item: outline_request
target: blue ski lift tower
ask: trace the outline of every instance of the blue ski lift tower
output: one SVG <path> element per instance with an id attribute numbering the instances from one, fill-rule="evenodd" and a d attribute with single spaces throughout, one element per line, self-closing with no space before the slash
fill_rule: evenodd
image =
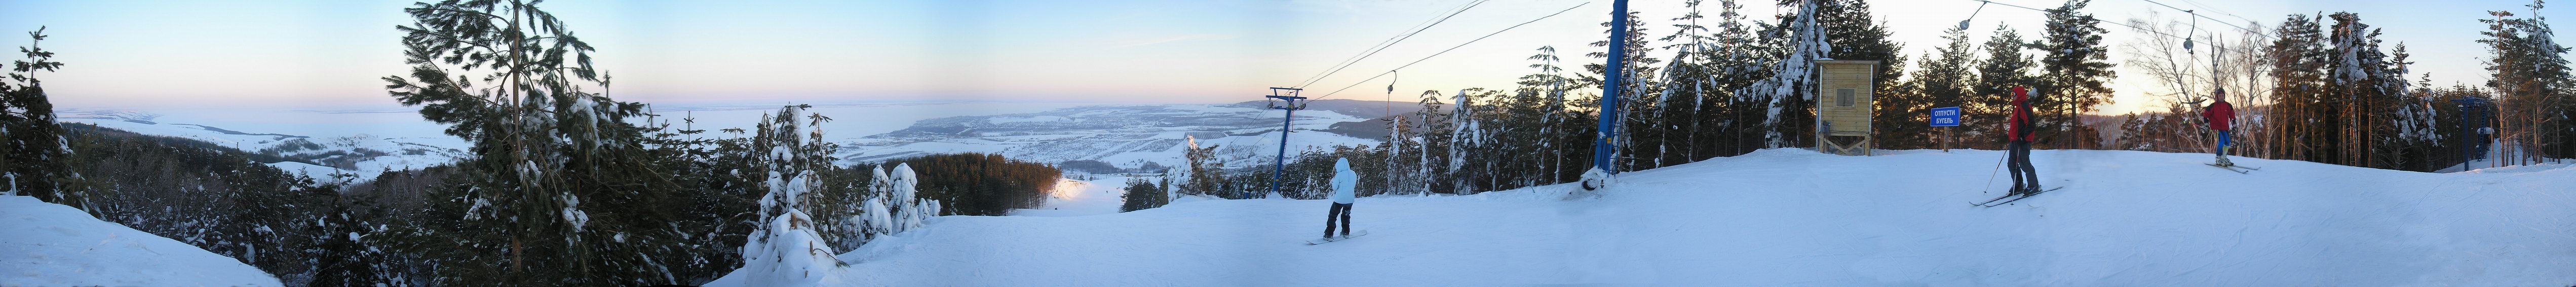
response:
<path id="1" fill-rule="evenodd" d="M 1625 48 L 1627 35 L 1629 30 L 1627 0 L 1614 0 L 1610 26 L 1618 31 L 1610 36 L 1603 95 L 1600 104 L 1599 122 L 1593 154 L 1593 167 L 1583 174 L 1581 187 L 1588 191 L 1608 186 L 1618 170 L 1612 164 L 1616 147 L 1612 141 L 1618 138 L 1619 106 L 1622 93 L 1623 78 L 1627 75 L 1625 67 L 1626 54 Z"/>
<path id="2" fill-rule="evenodd" d="M 1284 175 L 1284 166 L 1285 160 L 1284 156 L 1288 146 L 1288 137 L 1293 131 L 1291 125 L 1294 111 L 1305 108 L 1302 101 L 1308 98 L 1297 95 L 1303 90 L 1298 88 L 1270 87 L 1274 94 L 1265 97 L 1272 99 L 1282 100 L 1287 102 L 1283 105 L 1274 104 L 1268 108 L 1284 111 L 1280 145 L 1274 166 L 1273 188 L 1269 194 L 1281 194 L 1282 182 Z"/>

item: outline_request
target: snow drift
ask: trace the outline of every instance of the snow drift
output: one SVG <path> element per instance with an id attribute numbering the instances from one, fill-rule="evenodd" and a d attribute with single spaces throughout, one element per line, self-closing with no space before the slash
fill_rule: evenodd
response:
<path id="1" fill-rule="evenodd" d="M 28 196 L 0 196 L 0 286 L 281 286 L 279 279 L 242 262 L 177 241 L 96 219 L 72 207 L 38 201 Z"/>
<path id="2" fill-rule="evenodd" d="M 2203 165 L 2210 155 L 2119 151 L 2036 151 L 2034 157 L 2044 183 L 2068 188 L 2004 206 L 1983 209 L 1968 204 L 1997 196 L 2007 184 L 1992 180 L 1999 151 L 1884 151 L 1874 157 L 1835 156 L 1794 149 L 1773 149 L 1740 156 L 1620 175 L 1617 184 L 1595 194 L 1564 184 L 1463 196 L 1372 197 L 1357 201 L 1353 225 L 1374 235 L 1315 247 L 1300 242 L 1320 235 L 1326 201 L 1269 199 L 1195 201 L 1135 212 L 1075 217 L 938 217 L 922 229 L 879 240 L 843 254 L 849 283 L 882 286 L 1240 286 L 1244 285 L 1369 286 L 1572 284 L 1882 286 L 2379 286 L 2383 285 L 2564 286 L 2576 281 L 2576 171 L 2566 164 L 2435 174 L 2244 158 L 2235 162 L 2265 169 L 2245 175 Z"/>

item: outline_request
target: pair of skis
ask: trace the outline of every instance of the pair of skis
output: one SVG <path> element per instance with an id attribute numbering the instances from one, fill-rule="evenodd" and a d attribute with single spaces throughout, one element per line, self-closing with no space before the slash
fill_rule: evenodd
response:
<path id="1" fill-rule="evenodd" d="M 2065 188 L 2065 185 L 2024 194 L 2009 194 L 1980 203 L 1973 203 L 1972 205 L 1980 207 L 1993 207 L 2007 204 L 2039 194 L 2057 190 Z"/>
<path id="2" fill-rule="evenodd" d="M 2214 163 L 2208 163 L 2207 165 L 2224 169 L 2242 174 L 2250 174 L 2250 171 L 2258 171 L 2260 168 L 2232 165 L 2222 165 Z"/>

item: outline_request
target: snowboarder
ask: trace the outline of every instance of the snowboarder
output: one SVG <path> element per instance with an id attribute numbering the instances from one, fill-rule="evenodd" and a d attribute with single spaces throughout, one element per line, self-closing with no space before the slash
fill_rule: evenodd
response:
<path id="1" fill-rule="evenodd" d="M 2226 100 L 2226 94 L 2223 88 L 2215 90 L 2214 97 L 2215 101 L 2206 108 L 2202 115 L 2208 124 L 2207 128 L 2216 132 L 2218 141 L 2215 150 L 2216 164 L 2223 167 L 2234 166 L 2226 155 L 2231 138 L 2230 129 L 2234 112 L 2231 105 Z"/>
<path id="2" fill-rule="evenodd" d="M 2014 181 L 2014 187 L 2007 195 L 2027 195 L 2042 190 L 2029 157 L 2030 153 L 2033 125 L 2031 118 L 2032 109 L 2027 89 L 2023 87 L 2014 87 L 2010 90 L 2014 95 L 2013 110 L 2008 119 L 2008 166 Z"/>
<path id="3" fill-rule="evenodd" d="M 1347 237 L 1351 235 L 1352 229 L 1349 224 L 1351 208 L 1355 199 L 1355 187 L 1358 177 L 1352 169 L 1347 158 L 1337 160 L 1334 167 L 1336 172 L 1330 181 L 1332 192 L 1329 197 L 1333 203 L 1329 209 L 1328 213 L 1324 238 L 1330 239 L 1335 237 L 1336 229 L 1335 223 L 1338 219 L 1340 236 Z"/>

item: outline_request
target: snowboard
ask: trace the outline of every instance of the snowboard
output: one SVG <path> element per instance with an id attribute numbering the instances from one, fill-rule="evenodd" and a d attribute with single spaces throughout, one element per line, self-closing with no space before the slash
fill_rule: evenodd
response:
<path id="1" fill-rule="evenodd" d="M 1306 241 L 1306 244 L 1311 245 L 1315 245 L 1345 240 L 1367 235 L 1369 231 L 1365 230 L 1358 230 L 1350 233 L 1350 235 L 1338 237 L 1332 237 L 1312 239 Z"/>

